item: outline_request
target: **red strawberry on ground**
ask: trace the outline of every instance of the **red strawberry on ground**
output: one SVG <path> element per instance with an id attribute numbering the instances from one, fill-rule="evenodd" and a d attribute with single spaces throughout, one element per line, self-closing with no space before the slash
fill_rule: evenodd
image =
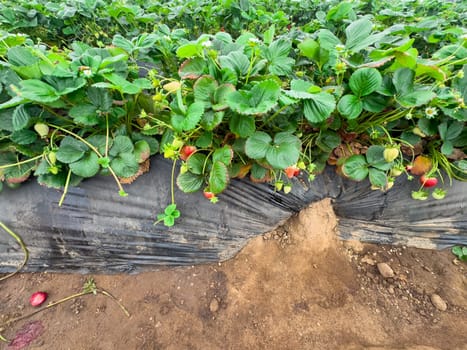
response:
<path id="1" fill-rule="evenodd" d="M 47 296 L 48 296 L 46 292 L 39 291 L 32 294 L 29 300 L 30 305 L 36 307 L 37 307 L 43 304 L 47 298 Z"/>

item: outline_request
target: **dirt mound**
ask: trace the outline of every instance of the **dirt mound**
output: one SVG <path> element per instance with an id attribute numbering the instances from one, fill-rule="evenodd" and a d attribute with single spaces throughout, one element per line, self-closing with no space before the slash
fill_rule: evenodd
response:
<path id="1" fill-rule="evenodd" d="M 9 326 L 2 334 L 11 340 L 30 321 L 41 321 L 42 332 L 27 349 L 117 350 L 192 349 L 292 349 L 445 350 L 467 350 L 467 284 L 466 265 L 457 261 L 449 251 L 436 251 L 338 241 L 335 233 L 336 221 L 328 199 L 306 209 L 275 231 L 254 239 L 233 259 L 219 264 L 167 269 L 135 275 L 94 275 L 97 285 L 113 293 L 132 314 L 128 319 L 109 297 L 89 296 L 79 298 Z M 88 276 L 42 273 L 38 274 L 21 274 L 1 283 L 0 323 L 31 311 L 27 301 L 30 294 L 38 289 L 49 292 L 51 301 L 78 292 Z M 377 266 L 386 262 L 389 273 L 384 278 Z"/>

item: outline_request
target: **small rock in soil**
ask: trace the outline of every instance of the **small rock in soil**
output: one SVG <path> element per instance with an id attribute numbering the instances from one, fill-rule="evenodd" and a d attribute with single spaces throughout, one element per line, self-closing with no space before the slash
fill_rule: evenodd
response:
<path id="1" fill-rule="evenodd" d="M 219 303 L 217 299 L 215 298 L 213 298 L 210 303 L 209 308 L 212 313 L 214 313 L 218 311 L 219 309 Z"/>
<path id="2" fill-rule="evenodd" d="M 391 278 L 395 276 L 394 272 L 390 266 L 386 263 L 379 263 L 378 262 L 377 267 L 381 275 L 385 278 Z"/>
<path id="3" fill-rule="evenodd" d="M 361 261 L 364 263 L 374 266 L 376 263 L 377 262 L 373 259 L 367 256 L 364 256 Z"/>
<path id="4" fill-rule="evenodd" d="M 437 309 L 441 311 L 446 311 L 447 309 L 447 305 L 445 301 L 437 294 L 432 294 L 430 298 L 432 303 L 436 308 Z"/>

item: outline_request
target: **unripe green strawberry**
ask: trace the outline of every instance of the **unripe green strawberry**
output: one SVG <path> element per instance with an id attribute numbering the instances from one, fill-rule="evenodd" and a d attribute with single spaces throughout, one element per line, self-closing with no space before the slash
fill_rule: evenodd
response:
<path id="1" fill-rule="evenodd" d="M 285 184 L 283 188 L 284 193 L 286 194 L 290 193 L 292 189 L 292 185 L 290 184 Z"/>
<path id="2" fill-rule="evenodd" d="M 426 133 L 425 135 L 419 127 L 415 127 L 412 129 L 412 133 L 423 138 L 426 137 Z"/>
<path id="3" fill-rule="evenodd" d="M 275 182 L 275 188 L 277 191 L 281 191 L 283 187 L 284 184 L 283 181 L 279 181 L 281 180 Z"/>
<path id="4" fill-rule="evenodd" d="M 183 162 L 180 167 L 180 174 L 182 174 L 187 173 L 189 169 L 187 164 L 184 162 Z"/>
<path id="5" fill-rule="evenodd" d="M 165 158 L 171 159 L 175 159 L 178 155 L 178 148 L 177 148 L 170 144 L 165 144 L 162 148 L 163 154 Z"/>
<path id="6" fill-rule="evenodd" d="M 171 93 L 175 92 L 181 88 L 181 83 L 177 81 L 173 81 L 164 85 L 163 84 L 163 89 Z"/>
<path id="7" fill-rule="evenodd" d="M 153 97 L 153 100 L 156 102 L 161 102 L 164 98 L 163 94 L 159 92 L 160 93 L 156 93 Z"/>
<path id="8" fill-rule="evenodd" d="M 395 160 L 399 155 L 399 149 L 395 147 L 388 147 L 384 150 L 383 154 L 385 161 L 389 163 Z"/>
<path id="9" fill-rule="evenodd" d="M 53 165 L 53 166 L 48 167 L 48 172 L 53 175 L 57 175 L 59 171 L 59 168 L 57 166 Z"/>
<path id="10" fill-rule="evenodd" d="M 302 170 L 305 170 L 306 169 L 306 165 L 304 161 L 300 161 L 297 163 L 297 167 Z"/>
<path id="11" fill-rule="evenodd" d="M 54 151 L 52 151 L 47 154 L 47 156 L 49 161 L 51 165 L 55 165 L 56 163 L 57 158 L 56 157 L 56 152 Z"/>
<path id="12" fill-rule="evenodd" d="M 401 175 L 403 171 L 403 168 L 401 167 L 394 167 L 390 169 L 390 176 L 397 177 Z"/>
<path id="13" fill-rule="evenodd" d="M 182 140 L 178 138 L 174 138 L 172 142 L 172 144 L 173 148 L 178 150 L 179 149 L 184 145 L 184 144 L 183 140 Z"/>
<path id="14" fill-rule="evenodd" d="M 46 138 L 48 135 L 49 131 L 49 127 L 44 123 L 39 122 L 34 125 L 34 130 L 38 133 L 41 138 Z"/>

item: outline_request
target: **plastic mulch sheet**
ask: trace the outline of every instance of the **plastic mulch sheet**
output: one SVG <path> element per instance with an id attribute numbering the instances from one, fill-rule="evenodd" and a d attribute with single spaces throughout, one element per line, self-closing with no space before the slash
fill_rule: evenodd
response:
<path id="1" fill-rule="evenodd" d="M 444 200 L 413 201 L 410 197 L 411 190 L 418 189 L 418 183 L 398 180 L 394 187 L 386 193 L 371 190 L 367 181 L 359 183 L 342 179 L 331 167 L 310 183 L 296 178 L 293 191 L 287 195 L 276 191 L 270 185 L 253 183 L 247 180 L 233 180 L 227 191 L 220 195 L 218 203 L 212 204 L 200 193 L 186 194 L 176 190 L 176 203 L 182 214 L 173 227 L 167 228 L 162 224 L 154 225 L 155 218 L 170 202 L 170 182 L 171 162 L 156 156 L 152 161 L 151 170 L 126 187 L 128 197 L 121 198 L 112 177 L 103 177 L 86 180 L 78 187 L 70 188 L 63 204 L 59 207 L 60 191 L 39 186 L 34 180 L 15 190 L 5 189 L 0 195 L 0 220 L 23 238 L 31 256 L 24 271 L 74 272 L 79 273 L 132 273 L 154 269 L 162 265 L 188 265 L 225 260 L 235 255 L 246 243 L 248 239 L 272 230 L 301 209 L 316 201 L 330 197 L 339 223 L 338 231 L 343 239 L 357 239 L 362 241 L 389 244 L 402 244 L 424 248 L 443 248 L 456 244 L 467 244 L 467 183 L 454 182 Z M 5 232 L 0 231 L 0 273 L 14 271 L 23 259 L 23 252 L 17 243 Z"/>

